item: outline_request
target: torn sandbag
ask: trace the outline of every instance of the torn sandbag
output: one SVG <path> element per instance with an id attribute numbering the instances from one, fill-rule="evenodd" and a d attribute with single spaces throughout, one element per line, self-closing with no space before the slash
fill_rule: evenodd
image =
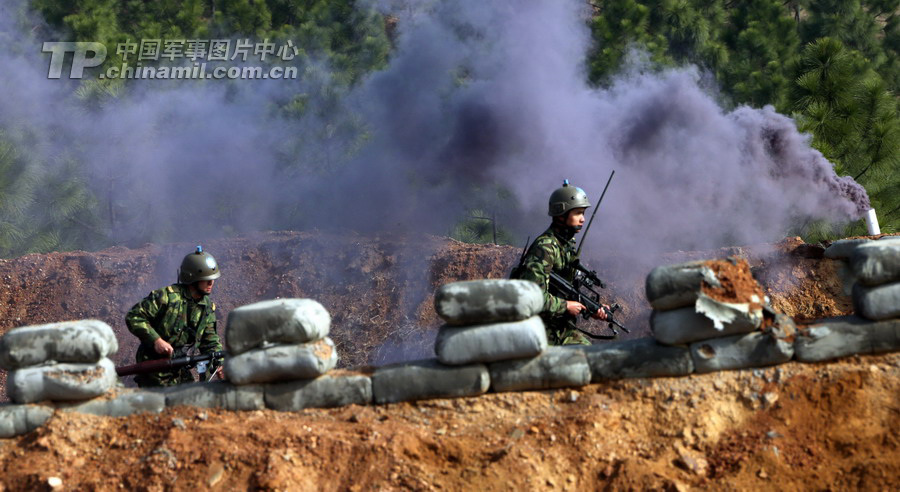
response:
<path id="1" fill-rule="evenodd" d="M 669 345 L 687 344 L 696 341 L 754 331 L 760 326 L 762 315 L 762 309 L 747 312 L 731 311 L 736 315 L 730 323 L 723 323 L 721 330 L 716 328 L 713 320 L 706 315 L 696 312 L 692 306 L 668 311 L 654 311 L 651 316 L 650 323 L 654 338 L 661 343 Z"/>
<path id="2" fill-rule="evenodd" d="M 693 305 L 697 299 L 703 282 L 716 288 L 721 285 L 714 272 L 708 265 L 706 261 L 693 261 L 674 265 L 661 266 L 654 268 L 646 278 L 645 289 L 647 298 L 653 308 L 659 310 L 670 310 Z"/>

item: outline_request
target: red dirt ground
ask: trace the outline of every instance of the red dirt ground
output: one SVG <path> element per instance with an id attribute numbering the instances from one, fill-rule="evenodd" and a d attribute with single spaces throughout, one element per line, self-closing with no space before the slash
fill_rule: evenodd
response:
<path id="1" fill-rule="evenodd" d="M 50 490 L 51 477 L 62 479 L 60 490 L 246 490 L 452 490 L 465 489 L 658 490 L 855 489 L 898 490 L 900 480 L 900 353 L 809 365 L 793 363 L 769 369 L 597 384 L 576 390 L 492 394 L 477 398 L 281 413 L 269 411 L 235 413 L 189 408 L 168 409 L 162 414 L 112 418 L 57 413 L 47 425 L 30 434 L 0 442 L 0 490 Z M 428 356 L 438 322 L 431 306 L 433 288 L 451 280 L 504 276 L 519 254 L 517 248 L 465 244 L 441 238 L 339 237 L 326 234 L 284 232 L 205 243 L 224 268 L 214 295 L 222 325 L 229 309 L 261 299 L 292 296 L 318 298 L 334 317 L 332 334 L 345 367 Z M 193 244 L 36 255 L 0 261 L 0 333 L 19 325 L 92 317 L 105 320 L 116 329 L 122 345 L 116 362 L 129 361 L 135 341 L 124 329 L 122 313 L 149 291 L 172 281 L 179 260 Z M 777 245 L 670 254 L 657 263 L 743 256 L 777 309 L 801 320 L 852 313 L 852 304 L 842 291 L 839 262 L 821 258 L 821 248 L 788 239 Z M 630 279 L 611 274 L 607 279 L 635 337 L 648 334 L 642 281 L 647 272 L 632 272 Z M 604 264 L 593 264 L 604 277 Z"/>

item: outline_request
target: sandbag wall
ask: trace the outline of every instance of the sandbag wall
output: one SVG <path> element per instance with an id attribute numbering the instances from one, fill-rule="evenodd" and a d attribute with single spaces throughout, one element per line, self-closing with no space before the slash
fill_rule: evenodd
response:
<path id="1" fill-rule="evenodd" d="M 852 293 L 855 315 L 825 319 L 805 327 L 801 330 L 796 343 L 796 359 L 805 362 L 824 361 L 855 354 L 874 354 L 900 350 L 900 237 L 885 236 L 878 240 L 864 239 L 852 239 L 837 241 L 824 250 L 827 258 L 843 261 L 847 275 L 845 281 L 845 291 Z"/>
<path id="2" fill-rule="evenodd" d="M 240 410 L 254 410 L 266 408 L 283 411 L 294 411 L 312 407 L 329 407 L 353 404 L 369 404 L 372 400 L 371 381 L 369 375 L 346 373 L 335 375 L 327 375 L 338 363 L 338 355 L 333 341 L 327 337 L 330 329 L 330 315 L 320 303 L 307 299 L 276 299 L 240 307 L 229 313 L 225 333 L 228 356 L 224 369 L 227 381 L 177 386 L 164 390 L 167 406 L 185 405 Z"/>
<path id="3" fill-rule="evenodd" d="M 583 352 L 549 346 L 544 325 L 538 314 L 543 308 L 542 292 L 535 283 L 519 280 L 479 280 L 446 284 L 435 293 L 435 311 L 448 323 L 439 329 L 435 348 L 436 358 L 392 365 L 378 368 L 373 375 L 373 394 L 376 404 L 441 397 L 479 396 L 491 389 L 495 391 L 510 391 L 587 385 L 590 381 L 590 370 Z"/>
<path id="4" fill-rule="evenodd" d="M 646 296 L 654 310 L 651 316 L 651 327 L 654 337 L 660 344 L 683 348 L 689 352 L 693 372 L 703 373 L 714 371 L 765 366 L 787 362 L 793 357 L 796 327 L 790 317 L 772 311 L 763 290 L 752 276 L 747 262 L 743 259 L 729 258 L 724 260 L 697 261 L 655 268 L 646 278 Z"/>
<path id="5" fill-rule="evenodd" d="M 44 423 L 53 414 L 55 402 L 65 408 L 81 407 L 82 402 L 105 395 L 116 386 L 117 378 L 113 362 L 108 358 L 118 350 L 118 344 L 112 329 L 102 321 L 92 320 L 79 321 L 20 327 L 9 331 L 0 341 L 0 367 L 9 371 L 7 382 L 7 393 L 14 403 L 0 406 L 0 437 L 8 437 L 30 431 Z M 51 405 L 34 404 L 39 402 Z"/>
<path id="6" fill-rule="evenodd" d="M 846 260 L 858 316 L 834 318 L 797 328 L 790 318 L 773 311 L 745 261 L 734 258 L 685 263 L 655 268 L 646 279 L 646 296 L 654 311 L 650 321 L 654 337 L 588 346 L 549 347 L 540 312 L 543 306 L 542 292 L 534 283 L 516 280 L 483 280 L 446 284 L 435 293 L 435 310 L 447 324 L 440 328 L 435 347 L 435 358 L 381 367 L 371 372 L 333 371 L 339 357 L 329 337 L 330 315 L 318 302 L 304 299 L 277 299 L 242 307 L 230 312 L 225 332 L 229 357 L 224 368 L 228 381 L 186 385 L 154 391 L 128 391 L 118 387 L 109 396 L 111 365 L 106 357 L 117 349 L 111 329 L 100 322 L 86 321 L 14 329 L 0 341 L 0 365 L 10 371 L 8 392 L 18 404 L 0 406 L 0 437 L 22 434 L 42 425 L 57 409 L 115 416 L 145 411 L 160 412 L 165 406 L 186 405 L 241 410 L 273 409 L 287 412 L 310 408 L 478 395 L 493 392 L 575 387 L 610 379 L 679 376 L 713 371 L 766 366 L 795 360 L 814 362 L 848 355 L 900 351 L 900 240 L 837 242 L 825 251 L 826 256 Z M 77 400 L 96 396 L 92 400 L 34 405 L 27 403 L 42 400 Z"/>

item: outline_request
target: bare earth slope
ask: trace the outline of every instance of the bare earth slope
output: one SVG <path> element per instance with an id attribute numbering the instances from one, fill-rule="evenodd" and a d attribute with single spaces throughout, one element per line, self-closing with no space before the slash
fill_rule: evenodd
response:
<path id="1" fill-rule="evenodd" d="M 119 486 L 140 490 L 321 489 L 325 490 L 468 489 L 502 490 L 548 488 L 573 490 L 616 489 L 872 489 L 897 490 L 900 476 L 900 354 L 807 365 L 793 363 L 763 370 L 737 371 L 675 379 L 635 380 L 598 384 L 577 390 L 497 394 L 476 398 L 285 413 L 267 411 L 235 413 L 187 408 L 171 409 L 162 414 L 114 419 L 57 413 L 46 426 L 26 436 L 0 441 L 0 491 L 48 488 L 49 477 L 61 477 L 64 489 L 105 490 Z M 371 237 L 285 232 L 211 242 L 203 246 L 218 258 L 224 274 L 214 293 L 221 327 L 230 308 L 272 297 L 312 297 L 322 302 L 333 316 L 333 335 L 345 366 L 380 363 L 429 356 L 438 321 L 431 307 L 433 288 L 452 280 L 504 276 L 520 252 L 512 247 L 468 245 L 437 237 Z M 194 246 L 183 244 L 130 249 L 115 248 L 95 253 L 53 253 L 0 261 L 0 333 L 19 325 L 92 317 L 105 320 L 116 329 L 122 346 L 116 361 L 129 361 L 136 347 L 121 318 L 126 310 L 149 291 L 172 282 L 179 259 Z M 657 264 L 738 254 L 746 257 L 777 308 L 801 320 L 851 313 L 852 305 L 842 291 L 839 262 L 821 259 L 821 249 L 794 239 L 774 245 L 666 255 Z M 615 258 L 605 258 L 608 263 L 592 262 L 624 308 L 625 320 L 635 337 L 649 334 L 642 282 L 647 271 L 618 272 Z"/>

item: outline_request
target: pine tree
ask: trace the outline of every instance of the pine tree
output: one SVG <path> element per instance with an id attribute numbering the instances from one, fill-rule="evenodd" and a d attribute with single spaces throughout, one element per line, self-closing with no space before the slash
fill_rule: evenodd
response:
<path id="1" fill-rule="evenodd" d="M 876 210 L 882 213 L 882 224 L 885 230 L 897 230 L 900 226 L 898 184 L 900 180 L 900 121 L 895 98 L 879 75 L 869 68 L 860 53 L 845 48 L 839 40 L 823 38 L 805 47 L 797 66 L 798 74 L 792 93 L 799 129 L 813 134 L 812 144 L 835 164 L 836 171 L 842 175 L 849 175 L 865 187 Z"/>
<path id="2" fill-rule="evenodd" d="M 722 36 L 730 54 L 728 63 L 722 67 L 720 79 L 724 90 L 732 96 L 736 102 L 759 107 L 770 104 L 781 110 L 786 109 L 791 81 L 788 67 L 796 59 L 799 48 L 799 38 L 794 20 L 789 10 L 785 9 L 781 0 L 751 0 L 737 3 L 729 10 L 729 26 Z"/>

